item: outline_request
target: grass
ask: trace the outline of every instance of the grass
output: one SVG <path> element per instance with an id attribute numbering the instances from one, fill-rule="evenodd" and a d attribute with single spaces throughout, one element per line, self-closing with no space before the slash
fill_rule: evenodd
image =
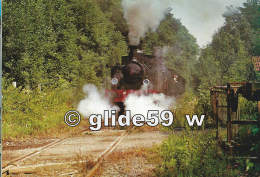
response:
<path id="1" fill-rule="evenodd" d="M 228 156 L 224 149 L 221 148 L 215 138 L 215 130 L 206 129 L 206 127 L 214 126 L 214 121 L 210 115 L 210 109 L 208 101 L 204 99 L 204 102 L 199 102 L 197 97 L 189 93 L 185 93 L 182 98 L 179 99 L 175 111 L 175 118 L 174 125 L 168 128 L 164 128 L 165 131 L 171 131 L 175 126 L 186 127 L 185 133 L 172 134 L 161 146 L 157 151 L 161 159 L 155 173 L 159 177 L 169 176 L 174 177 L 196 177 L 203 176 L 214 177 L 225 176 L 229 177 L 238 176 L 259 176 L 259 163 L 255 163 L 249 159 L 243 160 L 234 160 L 232 157 Z M 246 153 L 250 153 L 250 151 L 259 152 L 259 133 L 259 127 L 249 126 L 251 127 L 244 126 L 239 128 L 239 132 L 236 138 L 244 139 L 245 141 L 251 149 L 246 151 Z M 239 98 L 241 119 L 247 118 L 255 119 L 257 110 L 256 103 L 245 100 L 247 99 Z M 195 127 L 193 130 L 204 130 L 202 131 L 193 131 L 188 127 L 183 118 L 185 114 L 203 114 L 207 113 L 206 118 L 204 121 L 202 128 Z M 226 128 L 219 127 L 219 138 L 226 141 Z M 253 143 L 250 143 L 253 139 Z"/>
<path id="2" fill-rule="evenodd" d="M 212 177 L 220 177 L 224 176 L 228 177 L 243 176 L 259 176 L 259 172 L 256 171 L 257 166 L 247 159 L 239 159 L 232 156 L 228 155 L 227 149 L 223 149 L 222 144 L 215 140 L 215 131 L 209 130 L 201 131 L 195 130 L 197 131 L 187 131 L 175 134 L 171 134 L 168 138 L 160 147 L 156 149 L 156 152 L 159 156 L 159 160 L 158 165 L 155 171 L 156 176 L 161 177 L 205 177 L 203 176 Z M 226 129 L 220 129 L 220 133 L 221 143 L 226 137 Z"/>
<path id="3" fill-rule="evenodd" d="M 77 170 L 75 171 L 79 171 L 77 173 L 81 175 L 82 176 L 86 176 L 89 170 L 90 170 L 94 167 L 96 163 L 93 159 L 94 159 L 93 157 L 88 155 L 88 156 L 84 154 L 80 153 L 78 153 L 77 155 L 76 153 L 75 159 L 74 161 L 78 162 L 70 168 Z"/>
<path id="4" fill-rule="evenodd" d="M 157 158 L 159 158 L 159 157 L 155 150 L 154 151 L 155 147 L 156 146 L 149 148 L 133 148 L 122 150 L 118 150 L 111 153 L 106 159 L 103 163 L 100 171 L 99 175 L 107 176 L 105 175 L 112 176 L 114 175 L 117 176 L 121 175 L 126 176 L 147 176 L 151 177 L 156 175 L 153 172 L 153 170 L 156 166 L 159 161 Z M 116 170 L 116 175 L 112 172 Z"/>
<path id="5" fill-rule="evenodd" d="M 158 166 L 156 170 L 156 176 L 161 177 L 167 176 L 180 177 L 193 177 L 206 176 L 210 177 L 227 176 L 233 177 L 238 175 L 239 171 L 232 169 L 228 169 L 228 158 L 217 145 L 213 136 L 212 132 L 208 131 L 196 131 L 196 133 L 192 132 L 187 132 L 179 134 L 173 134 L 169 136 L 168 140 L 165 141 L 158 150 L 158 155 L 159 153 L 162 160 Z"/>
<path id="6" fill-rule="evenodd" d="M 3 124 L 2 131 L 4 140 L 9 139 L 19 139 L 31 137 L 54 136 L 62 135 L 66 132 L 72 133 L 77 131 L 80 129 L 78 127 L 74 128 L 67 126 L 64 122 L 64 114 L 70 110 L 75 110 L 75 109 L 70 100 L 72 100 L 72 90 L 68 89 L 60 90 L 62 89 L 47 90 L 39 92 L 40 91 L 34 91 L 18 88 L 14 88 L 11 86 L 3 90 Z"/>

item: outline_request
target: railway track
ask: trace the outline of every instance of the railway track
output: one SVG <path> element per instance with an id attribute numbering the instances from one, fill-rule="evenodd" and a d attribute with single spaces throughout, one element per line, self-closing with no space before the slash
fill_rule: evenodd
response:
<path id="1" fill-rule="evenodd" d="M 126 132 L 125 132 L 113 142 L 100 156 L 96 162 L 95 166 L 88 172 L 87 177 L 93 177 L 106 157 L 112 152 L 113 152 L 113 151 L 120 143 L 128 133 Z"/>
<path id="2" fill-rule="evenodd" d="M 55 141 L 40 148 L 40 149 L 22 156 L 13 160 L 12 160 L 2 167 L 2 175 L 4 176 L 8 176 L 11 174 L 33 174 L 35 173 L 37 168 L 45 167 L 51 167 L 63 165 L 73 165 L 79 163 L 84 163 L 88 161 L 83 160 L 79 161 L 61 162 L 55 162 L 33 165 L 25 165 L 19 166 L 19 163 L 32 158 L 43 152 L 60 144 L 66 140 L 68 138 L 64 138 Z M 89 177 L 94 176 L 97 171 L 104 160 L 111 152 L 113 152 L 123 139 L 128 135 L 128 131 L 124 131 L 121 135 L 116 138 L 102 153 L 97 157 L 93 168 L 88 171 L 87 176 Z M 73 172 L 66 174 L 68 175 L 76 174 L 79 172 L 75 171 Z"/>
<path id="3" fill-rule="evenodd" d="M 2 170 L 2 174 L 5 175 L 3 174 L 9 175 L 11 170 L 12 172 L 17 170 L 18 172 L 19 167 L 18 163 L 37 155 L 38 154 L 60 143 L 66 139 L 67 138 L 61 139 L 60 139 L 46 145 L 41 148 L 40 149 L 22 156 L 19 157 L 15 159 L 8 162 L 7 164 L 3 165 Z M 12 168 L 12 167 L 16 167 L 16 169 L 14 170 L 12 171 Z"/>

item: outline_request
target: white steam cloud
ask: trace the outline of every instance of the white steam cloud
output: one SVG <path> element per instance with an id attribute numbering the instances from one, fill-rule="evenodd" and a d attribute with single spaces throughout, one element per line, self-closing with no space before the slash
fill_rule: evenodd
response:
<path id="1" fill-rule="evenodd" d="M 170 6 L 169 0 L 124 0 L 122 1 L 122 5 L 124 12 L 124 17 L 126 20 L 129 27 L 129 35 L 128 33 L 129 41 L 130 45 L 138 45 L 142 36 L 143 38 L 145 34 L 150 28 L 150 30 L 155 31 L 158 27 L 163 19 Z"/>
<path id="2" fill-rule="evenodd" d="M 165 95 L 161 93 L 159 94 L 151 94 L 147 95 L 143 94 L 142 95 L 134 94 L 129 94 L 125 101 L 126 110 L 131 110 L 131 115 L 141 114 L 146 117 L 147 117 L 147 115 L 148 111 L 155 110 L 161 112 L 165 110 L 170 110 L 175 103 L 175 99 L 171 97 L 165 96 Z"/>
<path id="3" fill-rule="evenodd" d="M 143 89 L 143 94 L 137 94 L 133 93 L 128 95 L 125 101 L 125 110 L 130 110 L 132 116 L 137 114 L 141 114 L 146 117 L 149 110 L 155 110 L 161 112 L 165 110 L 170 110 L 175 103 L 175 99 L 171 97 L 166 96 L 162 93 L 158 94 L 149 94 L 147 95 Z M 110 110 L 115 110 L 119 111 L 119 108 L 111 103 L 108 96 L 106 96 L 103 92 L 98 90 L 96 86 L 90 84 L 83 86 L 83 90 L 86 95 L 84 99 L 79 102 L 77 110 L 85 117 L 89 117 L 92 114 L 100 114 L 104 116 L 104 111 L 107 110 L 112 111 Z"/>
<path id="4" fill-rule="evenodd" d="M 83 91 L 86 95 L 84 99 L 80 101 L 80 102 L 77 109 L 84 117 L 87 117 L 91 115 L 92 114 L 99 114 L 104 115 L 104 111 L 107 110 L 111 111 L 112 110 L 116 110 L 120 109 L 116 106 L 110 103 L 110 102 L 109 98 L 105 96 L 105 94 L 98 90 L 96 86 L 90 84 L 83 86 Z"/>

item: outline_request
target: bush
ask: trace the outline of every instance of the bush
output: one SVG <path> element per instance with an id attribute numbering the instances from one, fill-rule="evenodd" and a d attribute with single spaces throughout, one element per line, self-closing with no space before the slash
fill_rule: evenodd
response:
<path id="1" fill-rule="evenodd" d="M 198 132 L 194 134 L 190 132 L 187 132 L 183 134 L 175 134 L 170 136 L 162 145 L 159 153 L 162 158 L 162 162 L 156 170 L 156 175 L 161 177 L 166 176 L 190 177 L 192 176 L 196 177 L 203 176 L 211 177 L 224 176 L 237 176 L 240 172 L 237 170 L 228 169 L 228 157 L 224 155 L 221 150 L 217 147 L 213 134 L 210 132 L 206 131 L 204 132 Z"/>
<path id="2" fill-rule="evenodd" d="M 67 89 L 66 90 L 58 89 L 42 91 L 34 91 L 26 89 L 16 88 L 10 86 L 3 89 L 3 138 L 12 138 L 25 137 L 29 135 L 34 135 L 46 133 L 52 131 L 56 128 L 63 126 L 65 126 L 63 118 L 67 111 L 71 110 L 72 106 L 69 100 L 71 100 L 71 90 Z"/>

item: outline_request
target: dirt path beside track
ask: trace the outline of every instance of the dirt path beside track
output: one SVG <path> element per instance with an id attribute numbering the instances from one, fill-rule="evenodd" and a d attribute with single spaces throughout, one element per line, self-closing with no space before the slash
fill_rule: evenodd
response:
<path id="1" fill-rule="evenodd" d="M 22 155 L 34 152 L 39 151 L 37 154 L 31 157 L 14 164 L 10 169 L 19 169 L 28 167 L 28 169 L 35 167 L 33 171 L 23 172 L 23 175 L 30 176 L 65 176 L 81 176 L 86 171 L 92 168 L 94 164 L 93 164 L 102 153 L 121 135 L 126 131 L 124 130 L 102 130 L 104 131 L 92 132 L 84 132 L 80 135 L 62 140 L 57 144 L 42 151 L 41 150 L 42 147 L 33 147 L 19 149 L 18 147 L 7 148 L 3 150 L 3 164 L 6 164 L 10 161 Z M 151 131 L 149 132 L 145 132 L 131 133 L 125 137 L 115 149 L 114 152 L 117 153 L 126 152 L 133 149 L 148 148 L 152 147 L 153 145 L 161 143 L 168 135 L 157 131 Z M 105 172 L 110 169 L 114 169 L 109 162 L 105 161 L 101 168 Z M 112 175 L 108 173 L 100 174 L 102 176 Z M 59 141 L 59 140 L 52 139 L 50 142 Z M 121 164 L 121 168 L 125 168 Z M 11 175 L 15 177 L 15 174 Z"/>

